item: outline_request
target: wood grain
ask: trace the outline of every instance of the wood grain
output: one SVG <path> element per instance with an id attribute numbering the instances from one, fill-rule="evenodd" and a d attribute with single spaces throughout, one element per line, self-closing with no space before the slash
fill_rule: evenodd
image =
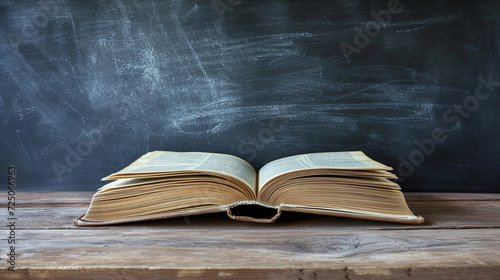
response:
<path id="1" fill-rule="evenodd" d="M 233 221 L 221 214 L 207 215 L 113 226 L 82 228 L 73 226 L 72 221 L 85 211 L 92 196 L 92 192 L 20 192 L 16 236 L 16 273 L 7 271 L 5 257 L 8 249 L 6 241 L 0 249 L 1 259 L 0 279 L 82 279 L 87 278 L 112 279 L 218 278 L 229 279 L 253 278 L 278 279 L 466 279 L 474 278 L 493 279 L 500 277 L 500 194 L 406 194 L 410 207 L 426 218 L 426 224 L 414 226 L 290 213 L 272 224 L 257 224 Z M 4 226 L 0 234 L 8 235 Z M 2 221 L 7 218 L 2 212 Z"/>

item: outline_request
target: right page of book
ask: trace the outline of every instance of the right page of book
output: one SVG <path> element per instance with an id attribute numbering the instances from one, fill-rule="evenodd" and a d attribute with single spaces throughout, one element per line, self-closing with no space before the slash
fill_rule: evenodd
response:
<path id="1" fill-rule="evenodd" d="M 409 208 L 398 184 L 389 180 L 397 177 L 388 171 L 393 169 L 371 159 L 358 150 L 354 152 L 333 152 L 306 154 L 282 158 L 265 165 L 259 172 L 258 200 L 270 205 L 279 206 L 281 210 L 321 214 L 346 217 L 408 223 L 423 223 L 423 218 L 415 215 Z"/>
<path id="2" fill-rule="evenodd" d="M 361 151 L 351 151 L 347 152 L 331 152 L 304 154 L 282 158 L 271 162 L 261 168 L 258 175 L 258 191 L 270 180 L 280 175 L 301 170 L 327 168 L 345 169 L 354 170 L 392 170 L 392 168 L 383 164 L 374 161 L 368 157 Z"/>

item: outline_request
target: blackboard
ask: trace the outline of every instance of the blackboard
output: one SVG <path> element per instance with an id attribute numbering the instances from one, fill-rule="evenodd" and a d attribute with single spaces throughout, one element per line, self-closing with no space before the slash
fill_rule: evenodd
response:
<path id="1" fill-rule="evenodd" d="M 361 150 L 371 157 L 393 167 L 404 191 L 499 192 L 500 138 L 500 58 L 499 53 L 500 1 L 251 1 L 242 0 L 186 1 L 121 0 L 111 1 L 14 1 L 0 3 L 0 104 L 1 120 L 0 159 L 6 182 L 8 165 L 16 165 L 18 190 L 94 190 L 102 185 L 101 178 L 124 167 L 146 152 L 155 150 L 219 152 L 235 155 L 247 160 L 257 168 L 274 159 L 301 153 L 329 151 Z"/>

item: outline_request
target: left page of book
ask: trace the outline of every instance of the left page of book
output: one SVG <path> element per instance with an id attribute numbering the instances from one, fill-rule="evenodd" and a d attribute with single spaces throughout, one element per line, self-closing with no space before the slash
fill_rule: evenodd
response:
<path id="1" fill-rule="evenodd" d="M 160 177 L 174 173 L 181 174 L 184 172 L 196 172 L 202 174 L 208 174 L 213 173 L 225 175 L 229 177 L 238 179 L 246 185 L 256 194 L 256 173 L 253 167 L 247 162 L 237 157 L 229 155 L 213 153 L 191 152 L 181 152 L 155 151 L 147 153 L 125 168 L 102 179 L 105 180 L 111 180 L 131 178 L 149 178 Z"/>
<path id="2" fill-rule="evenodd" d="M 169 152 L 155 151 L 144 155 L 127 167 L 103 179 L 115 181 L 100 188 L 94 195 L 91 203 L 87 212 L 75 221 L 76 225 L 85 226 L 111 224 L 158 219 L 170 217 L 227 211 L 228 205 L 242 201 L 255 200 L 256 176 L 255 171 L 250 164 L 236 157 L 220 154 L 207 153 Z"/>

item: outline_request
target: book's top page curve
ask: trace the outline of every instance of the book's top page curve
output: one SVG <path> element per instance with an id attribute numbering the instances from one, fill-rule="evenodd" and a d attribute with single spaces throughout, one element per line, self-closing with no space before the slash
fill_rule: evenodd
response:
<path id="1" fill-rule="evenodd" d="M 373 160 L 360 151 L 349 151 L 345 152 L 327 152 L 304 154 L 286 157 L 272 161 L 261 168 L 259 172 L 258 184 L 259 190 L 263 186 L 270 180 L 280 175 L 300 170 L 317 169 L 329 168 L 349 170 L 393 170 L 392 168 Z"/>
<path id="2" fill-rule="evenodd" d="M 146 173 L 153 177 L 155 173 L 162 174 L 166 172 L 191 171 L 217 173 L 236 178 L 252 188 L 256 193 L 256 173 L 253 167 L 247 162 L 237 157 L 224 154 L 196 152 L 181 152 L 159 151 L 153 151 L 142 156 L 131 164 L 123 169 L 104 178 L 101 180 L 113 180 L 122 178 L 126 175 L 142 174 Z"/>

